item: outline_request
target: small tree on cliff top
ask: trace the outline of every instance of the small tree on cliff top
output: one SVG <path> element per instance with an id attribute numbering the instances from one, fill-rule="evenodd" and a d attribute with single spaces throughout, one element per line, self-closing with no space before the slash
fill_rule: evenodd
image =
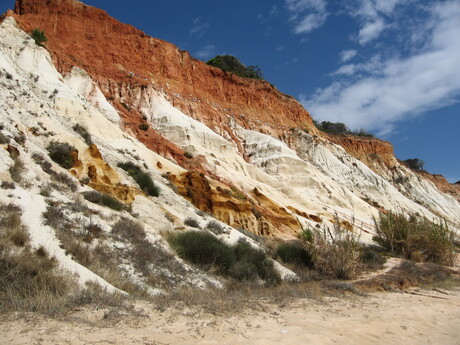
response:
<path id="1" fill-rule="evenodd" d="M 42 46 L 42 43 L 46 42 L 48 40 L 46 36 L 44 31 L 43 31 L 38 28 L 36 28 L 31 32 L 31 36 L 35 41 L 36 44 L 40 46 Z"/>

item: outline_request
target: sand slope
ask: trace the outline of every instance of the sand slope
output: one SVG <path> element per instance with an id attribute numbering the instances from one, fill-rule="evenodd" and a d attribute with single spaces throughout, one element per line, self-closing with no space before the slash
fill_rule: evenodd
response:
<path id="1" fill-rule="evenodd" d="M 373 294 L 367 297 L 326 298 L 322 301 L 300 300 L 284 308 L 267 304 L 262 311 L 247 311 L 235 316 L 216 316 L 189 311 L 154 311 L 147 305 L 139 306 L 147 316 L 140 317 L 130 316 L 116 318 L 116 322 L 110 321 L 101 321 L 106 313 L 102 310 L 88 310 L 76 312 L 72 317 L 78 317 L 79 321 L 57 321 L 30 316 L 17 320 L 4 321 L 0 323 L 1 344 L 170 344 L 178 345 L 189 344 L 216 344 L 223 345 L 252 344 L 257 345 L 282 344 L 286 345 L 313 344 L 415 344 L 419 345 L 428 344 L 460 345 L 460 291 L 443 293 L 435 291 L 422 291 L 416 290 L 411 293 L 395 293 Z"/>

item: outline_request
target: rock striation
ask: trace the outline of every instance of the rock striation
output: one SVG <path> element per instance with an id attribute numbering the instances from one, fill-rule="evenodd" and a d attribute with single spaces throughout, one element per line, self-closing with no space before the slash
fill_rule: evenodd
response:
<path id="1" fill-rule="evenodd" d="M 23 64 L 4 64 L 5 73 L 14 69 L 27 81 L 33 83 L 27 73 L 39 73 L 40 81 L 50 79 L 57 93 L 48 106 L 57 116 L 53 121 L 73 121 L 85 125 L 98 144 L 87 148 L 80 142 L 78 149 L 84 160 L 70 171 L 78 178 L 88 177 L 92 188 L 108 193 L 133 204 L 142 196 L 138 189 L 122 187 L 133 182 L 120 177 L 116 167 L 121 155 L 127 155 L 125 144 L 135 150 L 131 157 L 139 157 L 152 174 L 165 181 L 199 210 L 209 213 L 234 228 L 243 228 L 258 235 L 289 238 L 295 238 L 303 227 L 332 224 L 338 216 L 344 224 L 352 224 L 366 233 L 365 240 L 370 240 L 373 230 L 373 219 L 381 212 L 391 211 L 422 214 L 434 219 L 440 216 L 459 228 L 460 199 L 457 187 L 450 185 L 440 177 L 411 171 L 395 159 L 392 144 L 378 139 L 328 135 L 319 131 L 314 125 L 309 113 L 293 97 L 283 94 L 266 81 L 242 78 L 209 66 L 169 43 L 149 36 L 130 25 L 121 23 L 104 11 L 74 0 L 17 0 L 14 11 L 8 11 L 4 16 L 4 29 L 13 32 L 11 20 L 27 33 L 38 27 L 47 34 L 46 49 L 17 45 L 14 52 L 7 51 L 5 41 L 3 52 L 12 62 L 15 58 Z M 55 123 L 55 132 L 62 138 L 76 142 L 69 131 L 64 131 Z M 33 120 L 19 116 L 17 126 L 24 126 Z M 22 108 L 35 112 L 26 101 Z"/>

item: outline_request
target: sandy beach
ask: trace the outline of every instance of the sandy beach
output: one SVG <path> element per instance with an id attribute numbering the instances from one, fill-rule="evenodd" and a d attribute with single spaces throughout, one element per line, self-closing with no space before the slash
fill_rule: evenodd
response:
<path id="1" fill-rule="evenodd" d="M 215 315 L 193 310 L 174 310 L 158 311 L 145 303 L 135 306 L 139 315 L 123 315 L 123 310 L 112 314 L 106 309 L 89 308 L 76 311 L 61 321 L 30 314 L 15 319 L 11 315 L 9 320 L 3 320 L 0 324 L 1 344 L 160 344 L 182 345 L 189 344 L 211 345 L 268 344 L 407 344 L 431 344 L 454 345 L 460 344 L 460 291 L 428 290 L 416 290 L 407 292 L 381 293 L 365 296 L 325 297 L 320 300 L 297 300 L 284 307 L 263 303 L 261 310 L 246 310 L 231 316 Z"/>

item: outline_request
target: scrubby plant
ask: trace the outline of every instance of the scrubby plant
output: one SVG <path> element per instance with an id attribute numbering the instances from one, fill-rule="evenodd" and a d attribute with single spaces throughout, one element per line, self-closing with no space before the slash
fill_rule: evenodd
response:
<path id="1" fill-rule="evenodd" d="M 112 228 L 112 234 L 119 236 L 132 242 L 139 242 L 145 240 L 146 236 L 145 230 L 142 224 L 128 218 L 122 217 Z"/>
<path id="2" fill-rule="evenodd" d="M 217 235 L 224 233 L 224 229 L 222 225 L 216 221 L 215 220 L 211 220 L 206 224 L 205 229 L 210 231 Z"/>
<path id="3" fill-rule="evenodd" d="M 140 124 L 139 124 L 138 128 L 143 131 L 147 131 L 149 127 L 147 123 L 142 123 Z"/>
<path id="4" fill-rule="evenodd" d="M 22 146 L 24 146 L 24 145 L 26 141 L 27 140 L 25 135 L 22 133 L 20 133 L 14 137 L 14 139 L 16 142 L 18 144 Z"/>
<path id="5" fill-rule="evenodd" d="M 23 162 L 19 157 L 15 157 L 14 160 L 14 164 L 10 167 L 9 171 L 14 182 L 18 183 L 22 183 L 22 178 L 25 171 L 26 170 Z"/>
<path id="6" fill-rule="evenodd" d="M 273 261 L 268 258 L 265 252 L 260 249 L 257 249 L 252 246 L 246 241 L 241 239 L 232 247 L 236 260 L 235 265 L 230 269 L 229 274 L 232 277 L 240 281 L 249 281 L 259 279 L 263 280 L 270 285 L 277 285 L 281 280 L 279 275 L 274 268 Z"/>
<path id="7" fill-rule="evenodd" d="M 356 277 L 360 272 L 363 266 L 361 259 L 361 246 L 359 242 L 359 237 L 351 231 L 344 229 L 340 226 L 340 221 L 336 218 L 332 230 L 325 226 L 318 230 L 311 230 L 311 240 L 308 235 L 304 237 L 304 246 L 312 258 L 315 270 L 326 277 L 336 279 L 351 279 Z"/>
<path id="8" fill-rule="evenodd" d="M 77 123 L 72 128 L 73 130 L 83 138 L 85 142 L 88 146 L 92 144 L 92 140 L 91 136 L 88 132 L 86 128 Z"/>
<path id="9" fill-rule="evenodd" d="M 189 159 L 192 159 L 193 158 L 193 154 L 187 151 L 185 151 L 184 154 L 185 157 Z"/>
<path id="10" fill-rule="evenodd" d="M 423 167 L 425 163 L 424 161 L 418 158 L 411 158 L 413 159 L 408 159 L 403 161 L 410 169 L 417 170 L 423 170 Z"/>
<path id="11" fill-rule="evenodd" d="M 158 197 L 160 193 L 160 190 L 158 186 L 156 186 L 149 174 L 143 171 L 139 166 L 134 164 L 130 162 L 123 163 L 119 163 L 118 166 L 127 172 L 136 182 L 139 186 L 142 191 L 148 195 Z"/>
<path id="12" fill-rule="evenodd" d="M 179 233 L 168 237 L 168 240 L 172 247 L 178 254 L 182 258 L 195 264 L 203 267 L 209 269 L 213 268 L 219 273 L 227 272 L 234 264 L 236 260 L 232 249 L 213 235 L 209 233 L 198 231 L 186 231 L 188 232 Z"/>
<path id="13" fill-rule="evenodd" d="M 64 185 L 70 189 L 73 192 L 77 191 L 78 187 L 73 178 L 68 175 L 69 174 L 63 173 L 54 173 L 54 170 L 53 173 L 51 175 L 53 180 Z"/>
<path id="14" fill-rule="evenodd" d="M 280 258 L 284 263 L 297 265 L 309 267 L 313 267 L 313 261 L 311 256 L 309 252 L 303 247 L 301 242 L 295 242 L 291 241 L 289 242 L 283 242 L 276 247 L 276 256 Z"/>
<path id="15" fill-rule="evenodd" d="M 6 136 L 2 133 L 0 133 L 0 144 L 8 144 L 10 142 L 10 138 Z"/>
<path id="16" fill-rule="evenodd" d="M 14 182 L 2 181 L 1 186 L 2 189 L 15 189 L 16 186 Z"/>
<path id="17" fill-rule="evenodd" d="M 362 249 L 361 256 L 361 260 L 367 269 L 379 269 L 383 267 L 387 260 L 387 258 L 383 252 L 381 247 L 373 245 L 365 245 Z"/>
<path id="18" fill-rule="evenodd" d="M 105 206 L 117 211 L 120 211 L 125 209 L 125 205 L 121 202 L 115 198 L 107 194 L 96 192 L 98 191 L 85 191 L 87 192 L 83 192 L 83 197 L 87 200 L 93 203 Z"/>
<path id="19" fill-rule="evenodd" d="M 440 220 L 436 223 L 422 217 L 418 217 L 414 215 L 406 216 L 401 214 L 390 213 L 380 215 L 379 219 L 375 221 L 377 235 L 374 237 L 374 241 L 391 253 L 403 256 L 408 259 L 413 259 L 419 261 L 429 261 L 452 266 L 455 256 L 454 233 L 449 228 L 445 221 Z"/>
<path id="20" fill-rule="evenodd" d="M 67 143 L 52 141 L 47 148 L 48 153 L 51 159 L 65 169 L 69 169 L 73 167 L 73 160 L 72 153 L 77 150 L 75 147 Z"/>
<path id="21" fill-rule="evenodd" d="M 207 232 L 195 231 L 182 232 L 168 235 L 168 241 L 172 247 L 178 254 L 182 258 L 207 270 L 236 279 L 240 281 L 254 281 L 260 279 L 269 284 L 276 284 L 280 282 L 280 278 L 273 265 L 273 263 L 262 250 L 254 248 L 248 243 L 242 240 L 231 246 L 226 244 L 213 235 Z"/>
<path id="22" fill-rule="evenodd" d="M 44 31 L 43 31 L 38 28 L 36 28 L 31 32 L 31 36 L 34 40 L 37 45 L 42 46 L 44 42 L 48 41 Z"/>
<path id="23" fill-rule="evenodd" d="M 191 217 L 187 217 L 184 221 L 184 224 L 191 227 L 196 228 L 200 228 L 199 224 L 197 220 Z"/>
<path id="24" fill-rule="evenodd" d="M 363 129 L 357 131 L 353 131 L 348 128 L 344 123 L 338 122 L 323 121 L 321 122 L 313 120 L 315 126 L 321 131 L 329 134 L 340 135 L 352 135 L 362 137 L 373 137 L 374 135 Z"/>
<path id="25" fill-rule="evenodd" d="M 252 66 L 246 66 L 242 63 L 235 57 L 230 55 L 226 55 L 222 56 L 218 55 L 206 63 L 211 66 L 216 67 L 224 71 L 233 73 L 239 76 L 248 78 L 259 79 L 263 79 L 263 75 L 259 67 L 251 65 Z"/>

